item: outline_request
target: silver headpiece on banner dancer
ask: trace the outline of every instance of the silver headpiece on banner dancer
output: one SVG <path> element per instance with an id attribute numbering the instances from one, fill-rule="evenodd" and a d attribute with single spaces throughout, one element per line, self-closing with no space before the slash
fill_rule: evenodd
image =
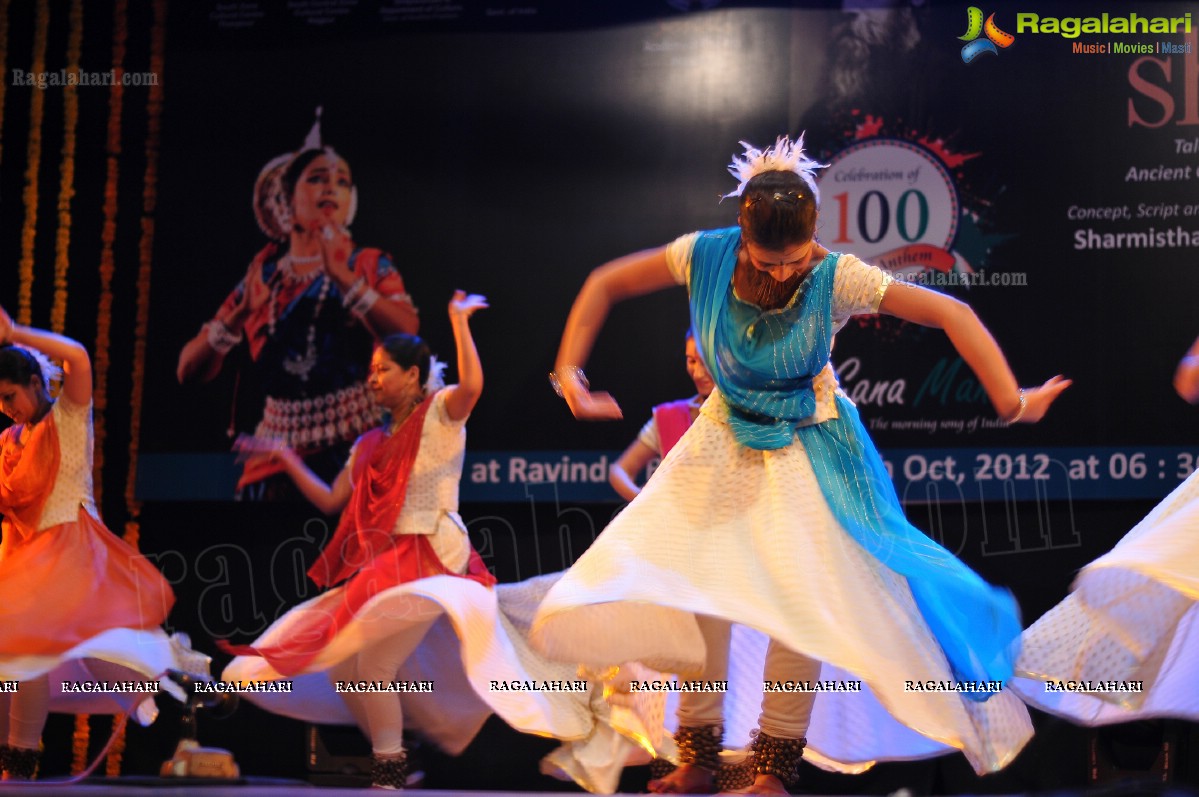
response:
<path id="1" fill-rule="evenodd" d="M 315 108 L 315 120 L 299 150 L 282 154 L 271 159 L 260 171 L 255 183 L 253 197 L 253 208 L 258 225 L 267 237 L 277 242 L 289 239 L 292 229 L 291 211 L 281 181 L 282 176 L 295 157 L 306 151 L 323 149 L 336 156 L 332 148 L 323 145 L 321 130 L 322 105 Z M 353 185 L 346 225 L 352 224 L 357 208 L 357 188 Z"/>
<path id="2" fill-rule="evenodd" d="M 800 134 L 796 141 L 791 141 L 787 135 L 779 136 L 774 145 L 763 150 L 757 148 L 745 141 L 738 142 L 746 149 L 743 156 L 734 156 L 732 162 L 728 168 L 729 172 L 740 181 L 736 189 L 721 198 L 740 197 L 748 182 L 756 175 L 770 171 L 790 171 L 796 173 L 809 187 L 818 204 L 819 196 L 814 169 L 826 168 L 827 164 L 822 164 L 808 157 L 802 148 L 804 135 Z"/>

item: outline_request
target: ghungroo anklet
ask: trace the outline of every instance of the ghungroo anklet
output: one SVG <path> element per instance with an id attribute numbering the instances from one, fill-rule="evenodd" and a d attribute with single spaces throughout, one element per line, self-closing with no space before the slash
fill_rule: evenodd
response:
<path id="1" fill-rule="evenodd" d="M 397 790 L 406 788 L 408 773 L 408 763 L 406 754 L 401 754 L 401 756 L 393 758 L 383 758 L 377 755 L 373 756 L 371 772 L 372 787 Z"/>
<path id="2" fill-rule="evenodd" d="M 3 748 L 3 770 L 9 780 L 33 780 L 36 776 L 41 756 L 40 750 L 34 749 L 27 749 L 8 746 Z"/>
<path id="3" fill-rule="evenodd" d="M 746 754 L 742 761 L 732 764 L 724 764 L 715 772 L 714 783 L 717 793 L 746 789 L 753 785 L 755 779 L 754 758 L 752 754 Z"/>
<path id="4" fill-rule="evenodd" d="M 787 787 L 793 786 L 797 781 L 799 776 L 799 765 L 806 743 L 806 738 L 792 739 L 774 737 L 756 730 L 752 744 L 753 756 L 753 766 L 755 774 L 766 774 L 775 776 Z"/>
<path id="5" fill-rule="evenodd" d="M 678 759 L 681 764 L 691 764 L 715 771 L 720 767 L 720 754 L 723 748 L 723 724 L 692 727 L 681 727 L 673 734 L 678 751 Z"/>
<path id="6" fill-rule="evenodd" d="M 677 768 L 675 764 L 665 758 L 655 757 L 649 762 L 649 770 L 651 779 L 656 780 L 667 776 Z"/>

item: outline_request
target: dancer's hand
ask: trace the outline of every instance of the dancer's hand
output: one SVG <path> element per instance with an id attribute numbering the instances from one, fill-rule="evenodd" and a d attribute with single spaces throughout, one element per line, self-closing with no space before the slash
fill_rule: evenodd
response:
<path id="1" fill-rule="evenodd" d="M 448 306 L 449 315 L 452 321 L 457 317 L 468 319 L 479 309 L 484 309 L 489 307 L 486 297 L 478 294 L 468 294 L 464 291 L 456 290 Z"/>
<path id="2" fill-rule="evenodd" d="M 320 245 L 323 258 L 322 269 L 344 289 L 349 288 L 355 278 L 349 267 L 349 260 L 353 250 L 353 241 L 347 229 L 338 225 L 326 224 L 318 230 L 316 237 Z"/>
<path id="3" fill-rule="evenodd" d="M 243 281 L 243 290 L 240 298 L 226 318 L 221 319 L 218 313 L 218 320 L 225 324 L 232 333 L 237 334 L 242 331 L 247 320 L 256 313 L 269 301 L 273 283 L 281 277 L 281 271 L 277 269 L 271 279 L 271 284 L 263 282 L 261 268 L 256 262 L 250 266 Z"/>
<path id="4" fill-rule="evenodd" d="M 484 383 L 482 366 L 469 320 L 473 313 L 488 306 L 486 298 L 477 294 L 468 294 L 464 291 L 456 290 L 448 305 L 448 313 L 454 335 L 458 369 L 458 383 L 448 388 L 444 406 L 449 418 L 456 421 L 465 420 L 473 410 L 481 396 Z"/>
<path id="5" fill-rule="evenodd" d="M 289 459 L 297 456 L 294 450 L 289 447 L 281 440 L 264 439 L 250 435 L 242 434 L 234 440 L 233 449 L 237 454 L 237 463 L 246 463 L 251 461 L 280 462 L 286 463 Z"/>
<path id="6" fill-rule="evenodd" d="M 577 371 L 557 374 L 563 397 L 576 418 L 582 420 L 614 420 L 623 418 L 623 413 L 617 402 L 609 393 L 601 391 L 595 392 L 590 391 L 589 385 L 582 380 Z"/>
<path id="7" fill-rule="evenodd" d="M 584 391 L 580 394 L 567 400 L 568 405 L 576 418 L 580 420 L 617 420 L 623 418 L 623 412 L 614 398 L 608 392 L 594 392 Z"/>
<path id="8" fill-rule="evenodd" d="M 1066 388 L 1072 384 L 1072 380 L 1059 375 L 1057 375 L 1047 380 L 1042 386 L 1025 389 L 1025 400 L 1026 406 L 1024 412 L 1017 422 L 1024 423 L 1036 423 L 1044 417 L 1050 406 Z"/>

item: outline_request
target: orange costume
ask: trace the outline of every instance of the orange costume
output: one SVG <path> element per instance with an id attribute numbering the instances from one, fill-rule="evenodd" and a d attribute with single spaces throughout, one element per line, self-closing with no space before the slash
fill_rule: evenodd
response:
<path id="1" fill-rule="evenodd" d="M 92 443 L 91 406 L 76 405 L 63 396 L 37 425 L 10 427 L 0 434 L 0 512 L 4 514 L 0 552 L 0 679 L 26 681 L 51 672 L 51 709 L 96 712 L 124 710 L 146 695 L 67 694 L 57 676 L 70 680 L 96 680 L 96 672 L 155 680 L 166 668 L 175 666 L 176 649 L 160 628 L 174 601 L 173 591 L 156 568 L 102 525 L 92 492 Z M 85 660 L 110 662 L 120 667 L 88 670 Z"/>

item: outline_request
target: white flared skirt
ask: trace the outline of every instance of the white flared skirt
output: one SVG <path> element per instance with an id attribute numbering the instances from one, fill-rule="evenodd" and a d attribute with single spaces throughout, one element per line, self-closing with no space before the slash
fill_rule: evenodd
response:
<path id="1" fill-rule="evenodd" d="M 724 402 L 715 394 L 636 499 L 622 511 L 547 595 L 532 629 L 534 644 L 554 659 L 580 662 L 596 671 L 634 661 L 673 674 L 698 671 L 706 651 L 694 616 L 711 615 L 759 632 L 735 635 L 726 712 L 726 744 L 744 745 L 762 695 L 761 653 L 767 636 L 824 664 L 821 679 L 862 681 L 862 691 L 828 693 L 817 696 L 804 756 L 838 771 L 857 772 L 877 761 L 914 759 L 960 750 L 980 774 L 1008 765 L 1033 733 L 1026 707 L 1008 688 L 979 703 L 956 691 L 938 691 L 954 680 L 944 655 L 920 613 L 906 581 L 860 547 L 834 518 L 800 440 L 781 450 L 761 451 L 738 445 L 727 423 Z"/>
<path id="2" fill-rule="evenodd" d="M 492 711 L 518 731 L 564 740 L 562 745 L 541 764 L 547 773 L 567 776 L 594 792 L 614 792 L 622 767 L 637 760 L 638 748 L 610 726 L 610 711 L 601 694 L 601 683 L 574 692 L 559 687 L 584 681 L 573 664 L 551 661 L 531 650 L 527 631 L 536 607 L 559 573 L 491 588 L 461 577 L 436 576 L 403 583 L 382 591 L 367 602 L 306 667 L 303 673 L 287 676 L 276 671 L 264 657 L 238 656 L 226 667 L 221 679 L 231 682 L 292 681 L 292 692 L 247 692 L 243 697 L 271 712 L 309 722 L 353 725 L 354 721 L 328 670 L 382 639 L 438 617 L 417 648 L 395 675 L 396 683 L 428 682 L 432 691 L 371 696 L 401 701 L 405 725 L 454 755 L 466 748 Z M 336 606 L 342 589 L 336 588 L 293 609 L 273 624 L 254 645 L 267 647 L 289 639 L 292 627 L 303 613 Z"/>
<path id="3" fill-rule="evenodd" d="M 1030 704 L 1085 725 L 1100 725 L 1157 717 L 1174 717 L 1199 721 L 1199 619 L 1199 476 L 1197 472 L 1184 481 L 1111 550 L 1081 571 L 1069 596 L 1025 631 L 1015 688 Z"/>

